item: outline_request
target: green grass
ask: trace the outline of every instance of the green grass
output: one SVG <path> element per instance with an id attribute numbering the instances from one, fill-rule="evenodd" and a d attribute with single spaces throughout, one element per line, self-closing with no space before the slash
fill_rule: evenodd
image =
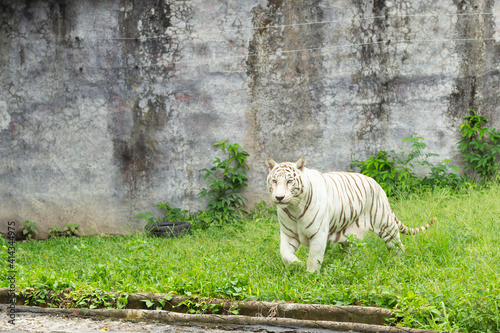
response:
<path id="1" fill-rule="evenodd" d="M 335 244 L 328 247 L 320 274 L 308 274 L 303 264 L 285 268 L 279 256 L 279 229 L 275 216 L 263 215 L 242 225 L 199 231 L 179 239 L 150 238 L 142 234 L 119 237 L 62 238 L 17 243 L 16 262 L 18 273 L 15 281 L 18 288 L 63 290 L 69 287 L 75 290 L 97 290 L 130 292 L 157 292 L 239 299 L 250 299 L 348 305 L 370 305 L 391 308 L 402 318 L 397 324 L 411 327 L 478 332 L 500 332 L 500 185 L 493 185 L 489 188 L 455 194 L 445 189 L 392 201 L 392 209 L 406 225 L 414 227 L 424 225 L 435 215 L 438 223 L 425 232 L 415 236 L 401 236 L 407 252 L 402 257 L 388 251 L 378 237 L 370 233 L 363 241 L 348 247 Z M 3 239 L 0 244 L 0 287 L 7 287 L 7 243 Z M 307 257 L 307 249 L 301 248 L 297 256 L 305 261 Z"/>

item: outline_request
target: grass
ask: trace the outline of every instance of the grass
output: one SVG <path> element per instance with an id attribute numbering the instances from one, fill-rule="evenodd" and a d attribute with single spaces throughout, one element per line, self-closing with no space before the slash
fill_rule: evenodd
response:
<path id="1" fill-rule="evenodd" d="M 377 236 L 370 234 L 361 242 L 353 242 L 345 246 L 337 244 L 329 246 L 321 271 L 317 274 L 307 274 L 304 264 L 285 268 L 279 256 L 279 228 L 274 215 L 262 214 L 242 225 L 199 231 L 179 239 L 150 238 L 142 234 L 119 237 L 56 238 L 45 241 L 29 241 L 16 243 L 17 287 L 60 291 L 66 289 L 93 291 L 97 290 L 127 292 L 156 292 L 238 299 L 350 305 L 364 305 L 391 308 L 401 318 L 394 324 L 412 327 L 471 332 L 500 332 L 500 185 L 493 185 L 487 189 L 456 193 L 443 189 L 392 201 L 393 212 L 407 225 L 414 227 L 424 225 L 435 215 L 438 219 L 437 224 L 425 232 L 415 236 L 402 236 L 406 251 L 403 257 L 386 250 L 385 246 Z M 8 287 L 7 272 L 7 241 L 0 240 L 0 287 Z M 304 262 L 307 257 L 307 249 L 300 248 L 298 255 Z"/>

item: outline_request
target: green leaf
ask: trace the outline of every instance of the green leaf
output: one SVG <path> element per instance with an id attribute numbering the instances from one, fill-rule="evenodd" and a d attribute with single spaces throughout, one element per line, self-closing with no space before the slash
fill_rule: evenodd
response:
<path id="1" fill-rule="evenodd" d="M 146 304 L 147 308 L 151 308 L 154 304 L 154 301 L 150 300 L 140 300 Z"/>

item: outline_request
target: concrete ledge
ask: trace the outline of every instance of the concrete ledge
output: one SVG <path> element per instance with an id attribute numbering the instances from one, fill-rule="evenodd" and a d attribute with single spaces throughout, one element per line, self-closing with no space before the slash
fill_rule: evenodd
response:
<path id="1" fill-rule="evenodd" d="M 156 321 L 164 323 L 182 325 L 206 325 L 229 326 L 242 326 L 263 325 L 285 327 L 300 327 L 305 328 L 328 329 L 340 331 L 349 331 L 369 333 L 398 333 L 402 332 L 411 333 L 434 333 L 434 331 L 428 330 L 423 330 L 400 327 L 373 325 L 361 323 L 353 323 L 322 321 L 292 319 L 288 318 L 251 317 L 240 315 L 215 315 L 178 313 L 170 311 L 158 310 L 116 309 L 68 309 L 46 308 L 23 306 L 16 306 L 16 312 L 26 312 L 42 314 L 70 316 L 78 317 L 106 318 L 139 321 Z M 0 305 L 0 310 L 7 311 L 7 305 Z"/>
<path id="2" fill-rule="evenodd" d="M 205 298 L 197 298 L 171 295 L 162 310 L 153 310 L 160 306 L 159 300 L 164 300 L 170 294 L 154 293 L 135 293 L 128 296 L 128 302 L 125 309 L 63 309 L 28 306 L 23 305 L 30 302 L 27 296 L 17 296 L 16 301 L 16 311 L 21 311 L 54 314 L 72 315 L 111 318 L 133 320 L 152 320 L 175 324 L 191 324 L 195 323 L 219 325 L 256 325 L 289 326 L 334 329 L 339 331 L 380 332 L 434 332 L 430 330 L 421 330 L 390 326 L 384 326 L 388 319 L 393 318 L 391 311 L 383 308 L 354 306 L 339 306 L 316 304 L 281 303 L 258 301 L 233 301 L 221 299 Z M 216 314 L 186 314 L 190 308 L 184 304 L 189 303 L 219 304 Z M 0 289 L 0 304 L 9 304 L 8 289 Z M 145 302 L 147 300 L 154 303 L 149 310 Z M 232 315 L 230 309 L 238 309 L 238 315 Z M 5 309 L 7 305 L 0 305 L 0 308 Z"/>
<path id="3" fill-rule="evenodd" d="M 237 308 L 240 315 L 256 317 L 274 317 L 304 320 L 317 320 L 343 322 L 350 322 L 382 325 L 386 323 L 388 318 L 392 318 L 392 314 L 390 310 L 381 308 L 353 306 L 337 306 L 317 304 L 280 303 L 260 301 L 230 301 L 222 299 L 200 298 L 195 301 L 211 304 L 222 304 L 222 308 L 226 314 L 230 309 Z M 166 294 L 139 293 L 130 295 L 128 301 L 127 309 L 144 309 L 145 307 L 143 300 L 156 300 L 164 298 Z M 173 296 L 171 300 L 166 305 L 165 310 L 177 312 L 187 312 L 188 308 L 180 304 L 191 299 L 183 296 Z M 160 304 L 155 301 L 155 306 Z"/>
<path id="4" fill-rule="evenodd" d="M 223 299 L 209 298 L 197 298 L 172 295 L 172 299 L 164 303 L 163 310 L 175 312 L 186 313 L 190 308 L 182 303 L 189 301 L 210 304 L 216 304 L 221 305 L 219 311 L 215 314 L 229 314 L 229 310 L 237 308 L 239 314 L 246 316 L 291 318 L 289 319 L 312 320 L 364 323 L 368 324 L 383 325 L 392 317 L 391 311 L 383 308 L 355 306 L 339 306 L 315 304 L 280 303 L 260 301 L 232 301 Z M 158 300 L 163 300 L 170 294 L 156 293 L 135 293 L 128 296 L 128 302 L 125 309 L 148 309 L 144 300 L 153 301 L 154 305 L 149 309 L 155 309 L 162 306 Z M 9 304 L 8 289 L 0 289 L 0 304 Z M 36 305 L 29 302 L 29 298 L 21 295 L 16 298 L 16 304 L 21 305 Z M 50 302 L 50 297 L 45 298 L 46 304 Z M 44 307 L 47 305 L 40 305 Z"/>

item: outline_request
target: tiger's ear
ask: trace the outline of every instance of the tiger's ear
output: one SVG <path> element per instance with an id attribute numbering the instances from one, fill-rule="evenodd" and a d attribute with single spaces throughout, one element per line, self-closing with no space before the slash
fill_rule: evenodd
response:
<path id="1" fill-rule="evenodd" d="M 275 166 L 276 166 L 277 162 L 276 162 L 270 158 L 267 158 L 265 162 L 267 167 L 268 167 L 270 173 L 272 171 Z"/>
<path id="2" fill-rule="evenodd" d="M 299 171 L 303 172 L 306 164 L 306 158 L 302 156 L 303 157 L 300 157 L 296 163 L 296 166 Z"/>

